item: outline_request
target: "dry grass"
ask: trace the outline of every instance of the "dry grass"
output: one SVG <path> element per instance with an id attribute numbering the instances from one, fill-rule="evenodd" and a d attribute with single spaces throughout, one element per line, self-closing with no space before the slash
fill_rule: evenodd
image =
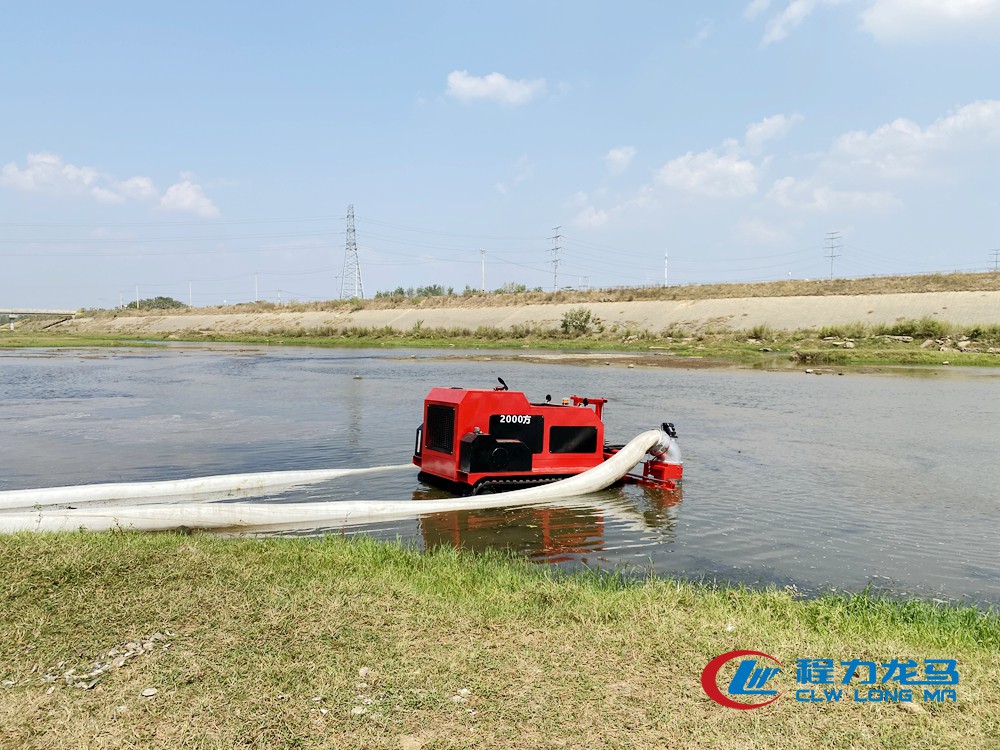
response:
<path id="1" fill-rule="evenodd" d="M 1000 627 L 995 617 L 919 604 L 892 605 L 863 598 L 799 602 L 786 592 L 758 593 L 659 581 L 636 585 L 620 579 L 554 579 L 524 564 L 445 551 L 425 556 L 366 540 L 221 540 L 203 536 L 73 535 L 0 538 L 0 562 L 4 569 L 0 647 L 2 678 L 15 686 L 0 688 L 0 746 L 14 748 L 316 748 L 323 747 L 438 748 L 660 747 L 813 748 L 995 747 L 1000 733 Z M 801 657 L 957 658 L 962 677 L 957 705 L 924 705 L 915 713 L 894 706 L 847 703 L 818 707 L 784 699 L 761 711 L 736 712 L 710 703 L 699 686 L 700 671 L 711 657 L 735 648 L 755 648 L 789 660 Z M 115 644 L 169 630 L 171 643 L 108 673 L 91 691 L 43 681 L 45 671 L 88 664 Z M 160 692 L 149 699 L 139 694 L 152 686 Z"/>
<path id="2" fill-rule="evenodd" d="M 772 282 L 602 289 L 586 291 L 530 292 L 512 294 L 482 293 L 413 298 L 389 297 L 361 300 L 335 300 L 278 305 L 270 302 L 247 303 L 224 306 L 162 310 L 126 310 L 120 314 L 131 316 L 151 316 L 197 314 L 330 311 L 369 309 L 423 308 L 468 308 L 651 300 L 695 300 L 729 298 L 917 293 L 951 291 L 1000 291 L 1000 273 L 964 273 L 846 279 L 793 280 Z M 89 315 L 110 317 L 120 313 L 116 311 L 87 311 Z"/>

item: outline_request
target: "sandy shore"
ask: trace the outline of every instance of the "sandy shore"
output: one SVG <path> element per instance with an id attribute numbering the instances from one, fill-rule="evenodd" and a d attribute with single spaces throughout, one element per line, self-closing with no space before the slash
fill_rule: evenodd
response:
<path id="1" fill-rule="evenodd" d="M 517 325 L 558 329 L 563 315 L 570 309 L 585 307 L 607 327 L 614 326 L 657 332 L 674 327 L 690 331 L 710 329 L 746 329 L 763 323 L 781 331 L 853 323 L 890 324 L 899 320 L 928 317 L 959 325 L 1000 324 L 1000 291 L 943 292 L 823 296 L 761 297 L 697 300 L 606 302 L 468 308 L 430 307 L 343 311 L 137 315 L 124 315 L 113 318 L 81 317 L 63 324 L 62 329 L 84 333 L 197 334 L 269 334 L 291 330 L 388 326 L 404 332 L 418 325 L 427 328 L 475 328 L 483 326 L 506 328 Z"/>

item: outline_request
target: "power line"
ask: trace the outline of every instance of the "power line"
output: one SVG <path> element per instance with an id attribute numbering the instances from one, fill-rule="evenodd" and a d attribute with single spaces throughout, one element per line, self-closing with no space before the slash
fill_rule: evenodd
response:
<path id="1" fill-rule="evenodd" d="M 841 240 L 841 236 L 840 232 L 831 232 L 826 234 L 826 240 L 828 244 L 827 248 L 829 252 L 827 256 L 830 261 L 830 278 L 834 279 L 833 263 L 834 259 L 841 256 L 838 254 L 833 254 L 835 250 L 839 249 L 843 246 L 837 243 Z"/>
<path id="2" fill-rule="evenodd" d="M 348 205 L 346 237 L 346 245 L 341 292 L 341 298 L 350 299 L 355 298 L 364 299 L 363 285 L 355 231 L 355 224 L 353 204 Z"/>
<path id="3" fill-rule="evenodd" d="M 561 225 L 552 229 L 556 234 L 548 239 L 553 240 L 553 247 L 549 250 L 547 252 L 551 253 L 553 257 L 552 261 L 553 271 L 553 292 L 558 289 L 557 281 L 558 275 L 559 254 L 562 248 L 559 243 L 561 236 L 559 232 Z"/>
<path id="4" fill-rule="evenodd" d="M 1000 249 L 995 249 L 991 251 L 993 258 L 994 267 L 993 270 L 996 271 L 1000 270 Z"/>
<path id="5" fill-rule="evenodd" d="M 237 235 L 222 235 L 216 234 L 210 235 L 114 238 L 102 238 L 40 239 L 8 238 L 0 238 L 0 244 L 62 245 L 80 245 L 93 244 L 102 245 L 156 243 L 166 243 L 220 241 L 247 240 L 282 239 L 306 237 L 315 237 L 317 233 L 313 231 L 306 232 L 291 232 Z"/>

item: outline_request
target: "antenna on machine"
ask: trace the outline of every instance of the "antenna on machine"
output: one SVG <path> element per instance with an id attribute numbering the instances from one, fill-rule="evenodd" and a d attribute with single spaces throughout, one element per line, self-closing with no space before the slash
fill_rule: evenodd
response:
<path id="1" fill-rule="evenodd" d="M 348 208 L 346 220 L 347 224 L 346 235 L 346 247 L 340 295 L 342 299 L 349 299 L 353 298 L 364 299 L 363 284 L 356 240 L 354 212 L 352 203 Z"/>

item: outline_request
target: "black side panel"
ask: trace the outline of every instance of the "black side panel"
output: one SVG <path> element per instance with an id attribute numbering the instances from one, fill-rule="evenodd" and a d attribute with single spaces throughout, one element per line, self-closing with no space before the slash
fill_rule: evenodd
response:
<path id="1" fill-rule="evenodd" d="M 551 453 L 595 453 L 597 449 L 597 427 L 553 426 L 550 431 L 549 444 Z"/>
<path id="2" fill-rule="evenodd" d="M 455 409 L 452 407 L 434 404 L 430 404 L 427 408 L 426 417 L 426 448 L 449 454 L 453 453 L 454 441 Z"/>
<path id="3" fill-rule="evenodd" d="M 498 439 L 518 440 L 526 444 L 534 455 L 542 452 L 544 429 L 544 417 L 537 415 L 509 415 L 495 414 L 490 416 L 489 434 Z M 520 418 L 528 422 L 518 422 Z"/>
<path id="4" fill-rule="evenodd" d="M 461 438 L 459 469 L 464 473 L 532 472 L 532 454 L 523 442 L 515 440 L 497 439 L 490 435 L 469 433 Z"/>

